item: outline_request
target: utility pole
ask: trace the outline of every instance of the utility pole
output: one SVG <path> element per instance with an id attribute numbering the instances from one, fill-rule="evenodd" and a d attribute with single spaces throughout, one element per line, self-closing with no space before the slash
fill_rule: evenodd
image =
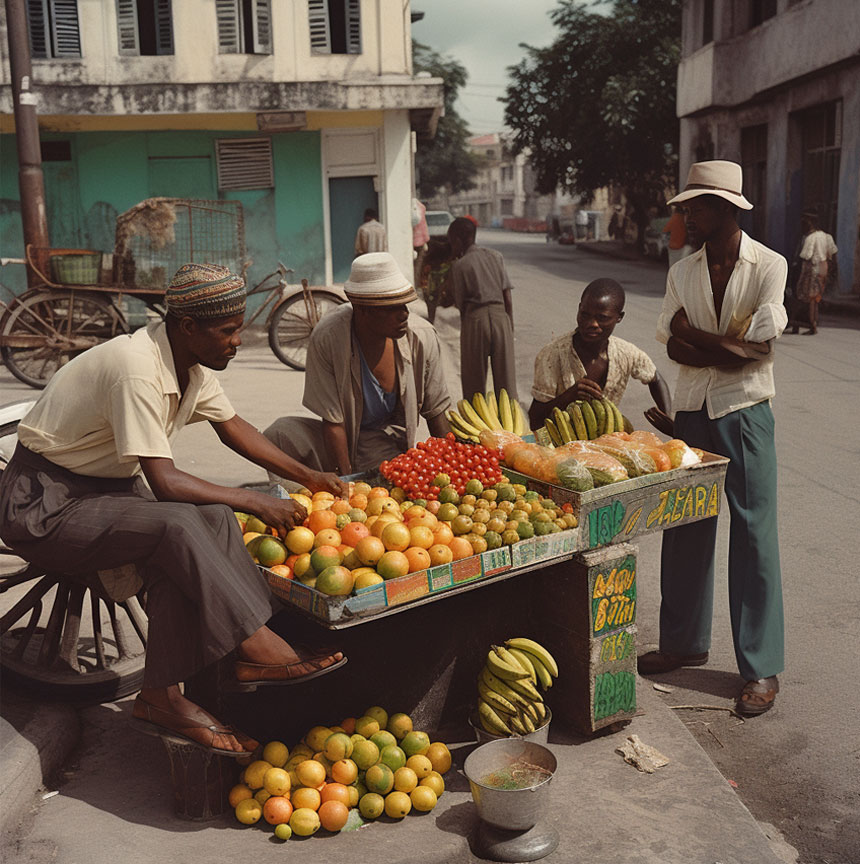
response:
<path id="1" fill-rule="evenodd" d="M 32 70 L 25 0 L 5 0 L 11 76 L 19 173 L 19 186 L 24 245 L 46 249 L 50 246 L 47 221 L 45 193 L 35 95 L 32 91 Z M 28 285 L 32 287 L 40 281 L 28 264 L 27 269 Z"/>

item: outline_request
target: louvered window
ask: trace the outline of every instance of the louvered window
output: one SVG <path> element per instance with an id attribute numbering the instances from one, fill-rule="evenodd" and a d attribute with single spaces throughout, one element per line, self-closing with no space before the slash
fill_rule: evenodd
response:
<path id="1" fill-rule="evenodd" d="M 216 18 L 218 31 L 219 53 L 272 54 L 271 0 L 215 0 Z"/>
<path id="2" fill-rule="evenodd" d="M 77 0 L 28 0 L 26 5 L 31 47 L 31 53 L 34 58 L 64 58 L 81 57 L 81 48 Z"/>
<path id="3" fill-rule="evenodd" d="M 148 56 L 174 54 L 171 0 L 116 0 L 118 36 L 118 54 L 125 56 Z"/>
<path id="4" fill-rule="evenodd" d="M 315 54 L 361 54 L 361 27 L 360 0 L 308 0 L 308 6 L 311 52 Z"/>
<path id="5" fill-rule="evenodd" d="M 274 187 L 271 142 L 269 138 L 235 138 L 216 140 L 216 151 L 218 182 L 218 188 L 222 190 L 259 189 Z"/>

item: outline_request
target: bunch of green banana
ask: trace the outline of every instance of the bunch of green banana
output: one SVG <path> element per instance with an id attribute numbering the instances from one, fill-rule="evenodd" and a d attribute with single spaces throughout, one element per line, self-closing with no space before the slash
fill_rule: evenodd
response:
<path id="1" fill-rule="evenodd" d="M 525 415 L 518 401 L 509 397 L 505 389 L 501 389 L 498 398 L 491 390 L 485 394 L 475 393 L 470 401 L 462 398 L 457 406 L 458 411 L 453 410 L 446 412 L 446 417 L 453 432 L 459 438 L 477 443 L 481 431 L 485 430 L 513 432 L 518 435 L 524 435 L 528 430 Z"/>
<path id="2" fill-rule="evenodd" d="M 533 640 L 523 637 L 506 640 L 505 646 L 492 646 L 477 681 L 478 697 L 478 717 L 483 728 L 491 734 L 504 736 L 525 735 L 541 727 L 547 719 L 547 709 L 537 685 L 546 691 L 558 675 L 558 666 L 549 651 Z"/>
<path id="3" fill-rule="evenodd" d="M 558 408 L 553 408 L 552 417 L 545 420 L 545 427 L 550 438 L 555 446 L 560 446 L 571 441 L 580 440 L 591 440 L 616 431 L 633 432 L 633 426 L 612 401 L 605 398 L 595 399 L 579 400 L 568 405 L 565 412 Z"/>

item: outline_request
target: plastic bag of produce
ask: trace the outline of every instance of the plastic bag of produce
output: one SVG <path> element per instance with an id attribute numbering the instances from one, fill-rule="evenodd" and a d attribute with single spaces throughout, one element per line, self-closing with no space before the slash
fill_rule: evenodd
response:
<path id="1" fill-rule="evenodd" d="M 672 468 L 687 467 L 700 463 L 701 459 L 685 442 L 679 439 L 673 439 L 662 445 L 662 449 L 668 454 L 671 462 Z"/>
<path id="2" fill-rule="evenodd" d="M 595 487 L 601 486 L 628 479 L 629 475 L 625 467 L 616 459 L 595 446 L 593 441 L 574 441 L 557 448 L 557 452 L 565 452 L 579 461 L 590 471 Z"/>
<path id="3" fill-rule="evenodd" d="M 634 477 L 656 473 L 657 467 L 654 459 L 649 455 L 642 448 L 609 435 L 601 437 L 590 442 L 603 452 L 618 460 L 628 472 L 629 477 Z"/>
<path id="4" fill-rule="evenodd" d="M 498 450 L 503 451 L 506 445 L 524 444 L 522 437 L 512 432 L 501 430 L 490 430 L 486 429 L 481 431 L 479 435 L 480 443 L 485 447 L 491 450 Z"/>
<path id="5" fill-rule="evenodd" d="M 648 430 L 637 430 L 629 434 L 628 440 L 649 447 L 662 447 L 664 442 L 654 433 Z"/>
<path id="6" fill-rule="evenodd" d="M 580 492 L 584 492 L 594 488 L 594 481 L 591 473 L 585 465 L 571 456 L 566 456 L 555 466 L 556 484 L 565 488 Z"/>

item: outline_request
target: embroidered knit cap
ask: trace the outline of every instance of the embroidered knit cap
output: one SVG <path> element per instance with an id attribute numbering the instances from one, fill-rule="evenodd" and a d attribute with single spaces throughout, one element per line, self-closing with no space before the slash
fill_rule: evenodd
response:
<path id="1" fill-rule="evenodd" d="M 393 256 L 387 252 L 374 252 L 358 256 L 353 261 L 349 278 L 344 285 L 344 290 L 348 298 L 354 305 L 377 306 L 400 305 L 417 299 L 417 295 L 411 283 L 401 272 Z"/>
<path id="2" fill-rule="evenodd" d="M 222 265 L 189 263 L 181 266 L 169 283 L 165 296 L 168 313 L 176 317 L 189 317 L 197 319 L 212 319 L 226 317 L 244 313 L 246 304 L 246 293 L 244 280 Z"/>

